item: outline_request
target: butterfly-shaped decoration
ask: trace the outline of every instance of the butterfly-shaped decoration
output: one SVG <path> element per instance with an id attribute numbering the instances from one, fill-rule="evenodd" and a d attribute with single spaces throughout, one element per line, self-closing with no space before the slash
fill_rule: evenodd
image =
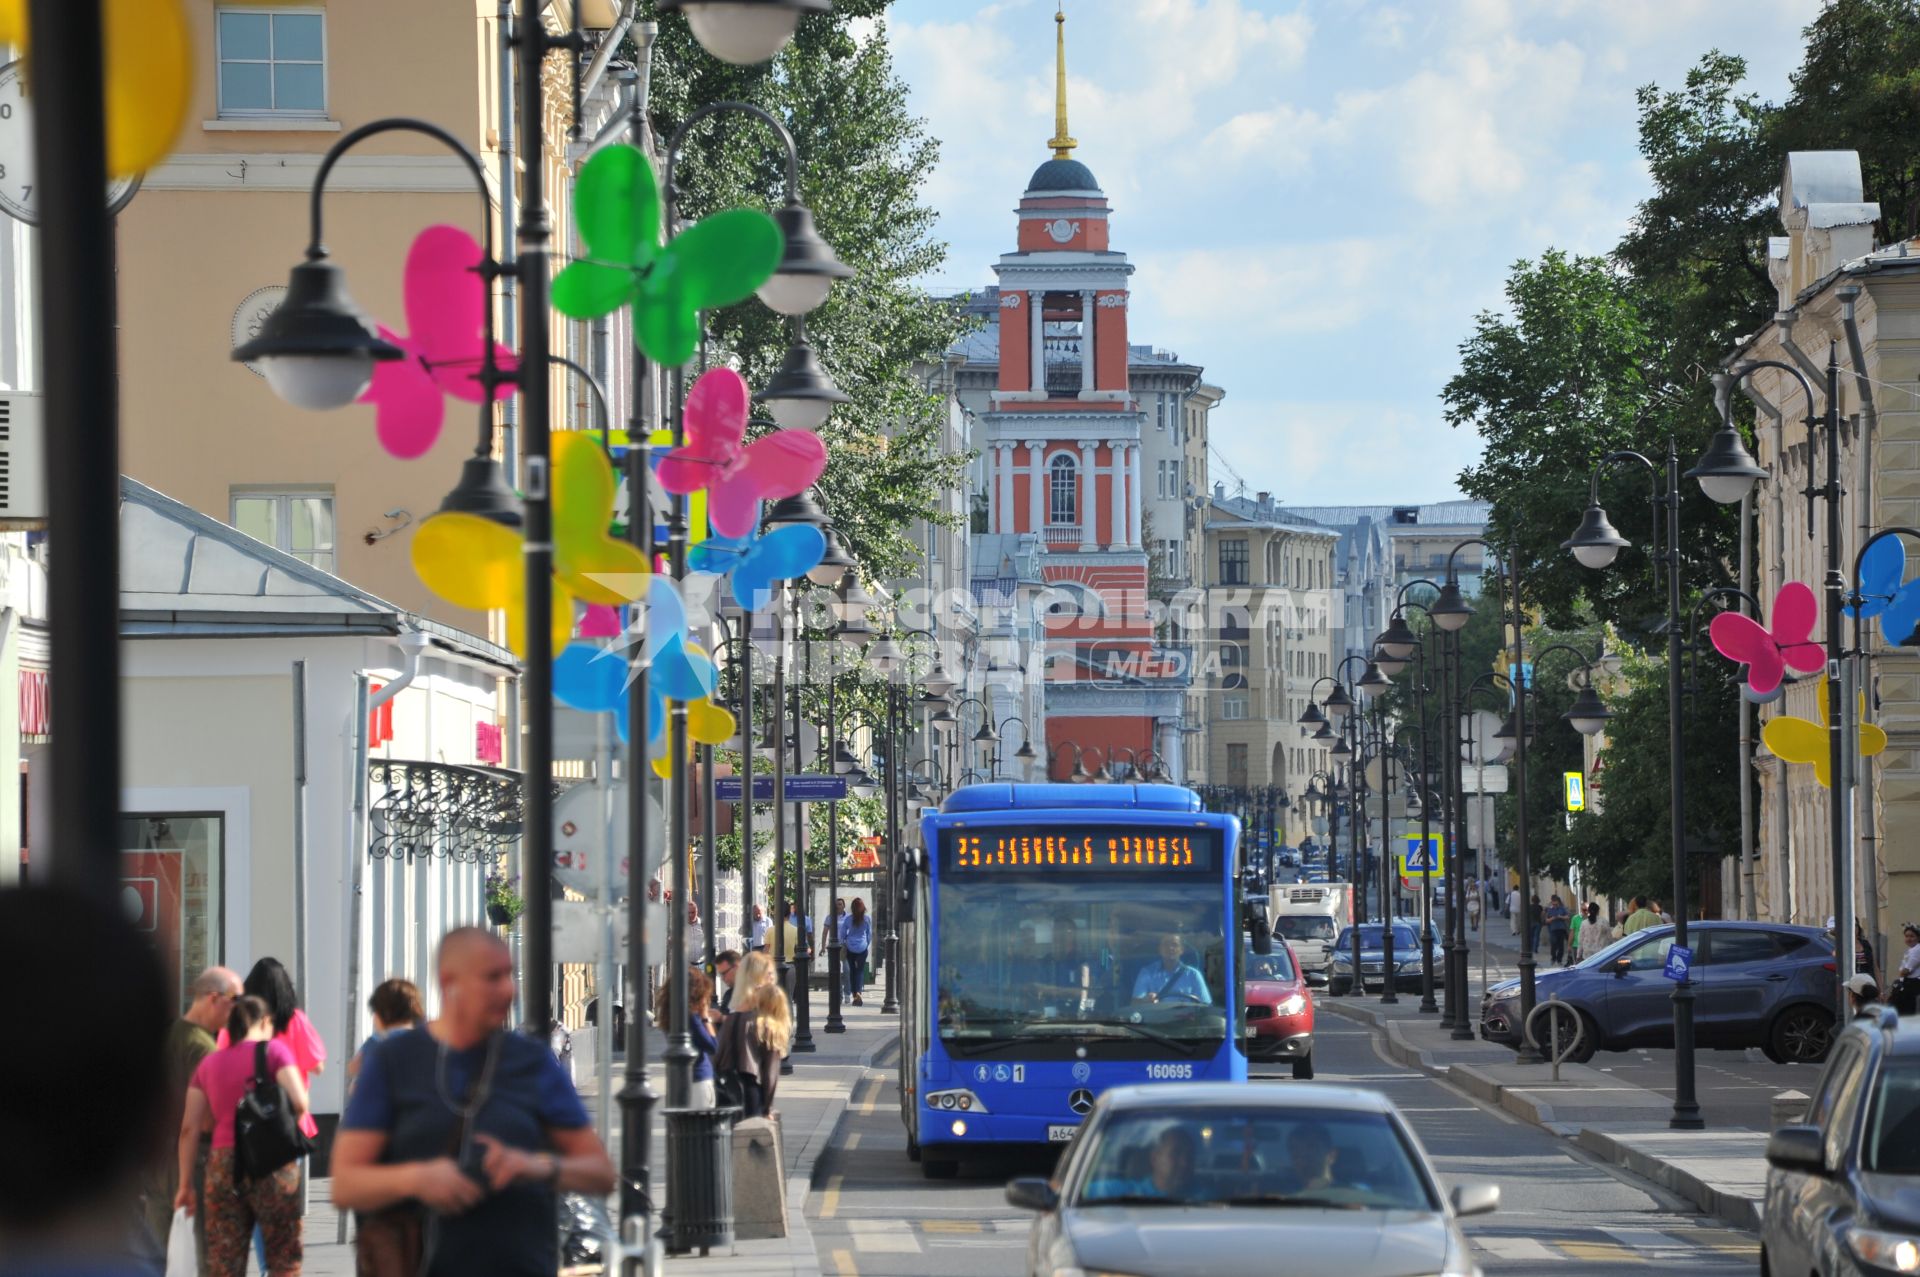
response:
<path id="1" fill-rule="evenodd" d="M 734 538 L 716 535 L 688 552 L 688 565 L 693 571 L 715 575 L 726 574 L 736 603 L 749 612 L 761 611 L 771 602 L 773 582 L 799 577 L 818 565 L 825 554 L 826 539 L 819 529 L 804 524 L 775 529 L 762 535 Z"/>
<path id="2" fill-rule="evenodd" d="M 1857 608 L 1848 607 L 1847 612 L 1865 619 L 1878 619 L 1884 641 L 1894 646 L 1913 636 L 1920 623 L 1920 579 L 1906 581 L 1906 548 L 1897 536 L 1888 536 L 1875 542 L 1862 558 L 1858 588 L 1863 601 Z"/>
<path id="3" fill-rule="evenodd" d="M 784 237 L 771 217 L 757 209 L 731 209 L 707 216 L 662 245 L 662 199 L 650 162 L 638 149 L 622 143 L 600 149 L 583 165 L 574 187 L 575 224 L 587 255 L 567 265 L 553 281 L 552 303 L 560 312 L 574 318 L 593 318 L 630 305 L 635 343 L 652 361 L 678 367 L 692 358 L 699 339 L 699 312 L 743 301 L 774 273 L 784 248 Z"/>
<path id="4" fill-rule="evenodd" d="M 191 97 L 195 45 L 181 0 L 104 0 L 102 7 L 106 159 L 110 178 L 130 177 L 145 171 L 169 155 L 187 115 Z M 0 0 L 0 42 L 25 52 L 31 44 L 26 0 Z"/>
<path id="5" fill-rule="evenodd" d="M 818 479 L 826 466 L 827 448 L 818 435 L 806 430 L 779 430 L 745 444 L 752 395 L 745 381 L 731 368 L 714 368 L 701 375 L 688 394 L 684 411 L 686 445 L 670 450 L 656 466 L 661 486 L 669 493 L 683 494 L 706 490 L 708 520 L 715 534 L 736 539 L 753 533 L 761 500 L 797 496 Z"/>
<path id="6" fill-rule="evenodd" d="M 634 586 L 650 578 L 645 558 L 636 548 L 608 535 L 615 484 L 610 466 L 593 436 L 578 432 L 562 432 L 551 438 L 553 561 L 553 640 L 556 648 L 566 644 L 574 625 L 574 601 L 620 605 L 636 597 Z M 524 655 L 524 539 L 520 531 L 469 513 L 438 513 L 423 522 L 412 540 L 411 555 L 417 575 L 436 595 L 457 606 L 480 610 L 505 610 L 510 648 Z"/>
<path id="7" fill-rule="evenodd" d="M 407 460 L 425 454 L 440 437 L 447 395 L 477 405 L 488 398 L 478 378 L 485 351 L 485 319 L 490 300 L 486 281 L 476 270 L 484 258 L 481 246 L 462 228 L 437 224 L 421 231 L 409 250 L 404 277 L 404 306 L 410 333 L 403 337 L 381 324 L 379 335 L 404 351 L 406 358 L 376 362 L 370 383 L 360 400 L 377 406 L 376 429 L 380 443 L 390 454 Z M 506 347 L 496 344 L 493 352 L 499 369 L 510 372 L 515 362 Z M 513 394 L 513 384 L 503 383 L 494 388 L 493 399 L 503 399 Z"/>
<path id="8" fill-rule="evenodd" d="M 1755 695 L 1764 696 L 1780 685 L 1787 669 L 1808 673 L 1817 672 L 1825 666 L 1821 646 L 1809 640 L 1819 612 L 1813 591 L 1802 582 L 1787 582 L 1773 600 L 1771 629 L 1739 613 L 1726 612 L 1713 617 L 1709 630 L 1713 646 L 1728 659 L 1747 666 L 1747 686 Z"/>
<path id="9" fill-rule="evenodd" d="M 629 644 L 609 648 L 579 641 L 568 645 L 555 662 L 555 696 L 563 703 L 586 712 L 614 712 L 622 741 L 628 736 L 628 689 L 640 669 L 650 670 L 649 739 L 658 739 L 664 717 L 666 700 L 697 700 L 709 696 L 717 684 L 717 670 L 705 653 L 690 641 L 685 606 L 675 581 L 655 575 L 629 607 L 626 622 L 615 633 L 640 642 L 629 660 Z"/>
<path id="10" fill-rule="evenodd" d="M 1790 763 L 1813 765 L 1816 782 L 1822 787 L 1831 788 L 1831 767 L 1827 681 L 1824 676 L 1818 682 L 1817 700 L 1821 719 L 1819 723 L 1793 716 L 1778 716 L 1764 723 L 1761 736 L 1768 749 L 1778 757 Z M 1885 750 L 1889 742 L 1888 734 L 1879 726 L 1858 720 L 1859 755 L 1870 758 Z M 1865 719 L 1865 696 L 1861 694 L 1859 706 L 1859 719 Z"/>

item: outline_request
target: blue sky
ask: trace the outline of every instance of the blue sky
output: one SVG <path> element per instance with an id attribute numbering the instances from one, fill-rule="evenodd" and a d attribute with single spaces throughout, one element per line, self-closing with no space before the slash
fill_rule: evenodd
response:
<path id="1" fill-rule="evenodd" d="M 1228 392 L 1215 414 L 1214 446 L 1250 488 L 1303 504 L 1437 501 L 1456 495 L 1457 473 L 1478 454 L 1477 439 L 1445 425 L 1437 398 L 1477 311 L 1499 307 L 1507 267 L 1548 247 L 1603 253 L 1616 242 L 1648 184 L 1635 148 L 1633 91 L 1649 81 L 1676 88 L 1699 55 L 1714 47 L 1746 57 L 1754 89 L 1782 98 L 1817 0 L 1066 0 L 1071 130 L 1113 205 L 1113 243 L 1136 265 L 1130 339 L 1178 351 Z M 1053 0 L 897 0 L 887 21 L 898 67 L 944 153 L 928 194 L 952 253 L 932 285 L 957 289 L 992 282 L 991 263 L 1014 244 L 1014 206 L 1053 129 Z M 1212 477 L 1234 484 L 1217 456 Z"/>

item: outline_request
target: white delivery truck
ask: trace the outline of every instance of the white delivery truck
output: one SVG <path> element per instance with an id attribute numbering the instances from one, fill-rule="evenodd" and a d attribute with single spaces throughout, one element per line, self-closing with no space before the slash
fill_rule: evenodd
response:
<path id="1" fill-rule="evenodd" d="M 1347 883 L 1293 883 L 1273 885 L 1270 895 L 1270 913 L 1273 930 L 1288 941 L 1304 971 L 1310 973 L 1325 973 L 1331 966 L 1333 945 L 1341 930 L 1353 921 L 1353 887 Z"/>

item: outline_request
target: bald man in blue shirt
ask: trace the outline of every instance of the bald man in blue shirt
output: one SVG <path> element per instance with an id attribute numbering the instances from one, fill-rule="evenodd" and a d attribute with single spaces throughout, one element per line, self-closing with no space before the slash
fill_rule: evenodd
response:
<path id="1" fill-rule="evenodd" d="M 1211 1005 L 1211 995 L 1201 971 L 1180 961 L 1186 947 L 1178 933 L 1168 933 L 1161 938 L 1158 951 L 1159 961 L 1148 965 L 1140 971 L 1133 985 L 1132 1001 L 1137 1004 L 1185 1003 L 1199 1005 Z"/>

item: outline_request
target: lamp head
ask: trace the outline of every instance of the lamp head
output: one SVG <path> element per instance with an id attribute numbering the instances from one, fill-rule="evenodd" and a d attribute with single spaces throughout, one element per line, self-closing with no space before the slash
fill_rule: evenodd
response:
<path id="1" fill-rule="evenodd" d="M 1356 683 L 1356 687 L 1370 697 L 1376 697 L 1393 689 L 1393 683 L 1379 668 L 1377 661 L 1369 661 L 1361 677 Z"/>
<path id="2" fill-rule="evenodd" d="M 849 568 L 854 567 L 854 561 L 848 553 L 837 532 L 828 526 L 825 530 L 826 538 L 826 549 L 819 564 L 807 571 L 807 577 L 814 584 L 825 587 L 832 587 L 841 582 Z"/>
<path id="3" fill-rule="evenodd" d="M 1457 580 L 1450 577 L 1428 609 L 1430 618 L 1441 629 L 1448 632 L 1457 632 L 1466 626 L 1474 611 L 1464 597 Z"/>
<path id="4" fill-rule="evenodd" d="M 1343 720 L 1354 708 L 1354 703 L 1342 685 L 1337 682 L 1322 702 L 1322 707 L 1328 719 L 1335 722 Z"/>
<path id="5" fill-rule="evenodd" d="M 1376 644 L 1381 653 L 1394 660 L 1404 662 L 1410 659 L 1419 645 L 1419 640 L 1406 621 L 1403 610 L 1395 610 L 1388 625 L 1377 638 Z"/>
<path id="6" fill-rule="evenodd" d="M 1571 708 L 1561 717 L 1583 735 L 1591 737 L 1601 732 L 1613 714 L 1590 684 L 1580 690 Z"/>
<path id="7" fill-rule="evenodd" d="M 1591 502 L 1586 508 L 1578 527 L 1572 536 L 1562 543 L 1562 548 L 1572 551 L 1576 559 L 1584 566 L 1595 569 L 1605 568 L 1613 562 L 1620 550 L 1632 544 L 1613 527 L 1604 509 L 1596 502 Z"/>
<path id="8" fill-rule="evenodd" d="M 1687 477 L 1697 479 L 1708 498 L 1722 505 L 1737 504 L 1751 492 L 1756 482 L 1767 477 L 1767 472 L 1757 464 L 1737 430 L 1729 422 L 1715 433 L 1696 465 L 1686 473 Z"/>
<path id="9" fill-rule="evenodd" d="M 900 666 L 904 659 L 900 646 L 888 635 L 868 647 L 867 655 L 870 662 L 878 673 L 885 677 L 890 677 Z"/>
<path id="10" fill-rule="evenodd" d="M 955 686 L 955 682 L 947 673 L 941 660 L 937 657 L 934 665 L 922 682 L 926 691 L 934 696 L 944 698 Z"/>
<path id="11" fill-rule="evenodd" d="M 826 514 L 812 498 L 812 491 L 808 490 L 797 495 L 780 499 L 767 513 L 765 520 L 767 530 L 771 531 L 792 526 L 805 525 L 827 530 L 830 522 Z"/>
<path id="12" fill-rule="evenodd" d="M 811 346 L 803 338 L 791 346 L 781 366 L 757 397 L 781 428 L 817 430 L 825 423 L 833 407 L 849 401 L 849 397 L 835 385 L 817 359 Z"/>
<path id="13" fill-rule="evenodd" d="M 733 65 L 752 65 L 770 60 L 790 41 L 803 14 L 828 10 L 830 0 L 658 0 L 659 11 L 683 13 L 696 40 L 710 54 Z"/>
<path id="14" fill-rule="evenodd" d="M 518 530 L 524 522 L 524 508 L 520 498 L 506 482 L 501 462 L 492 456 L 471 456 L 463 463 L 460 481 L 444 498 L 439 513 L 458 513 L 474 515 Z"/>
<path id="15" fill-rule="evenodd" d="M 813 310 L 826 300 L 832 283 L 853 273 L 851 269 L 838 261 L 829 245 L 818 235 L 810 210 L 795 198 L 774 213 L 774 219 L 784 236 L 785 246 L 782 258 L 774 274 L 757 289 L 757 294 L 770 309 L 785 315 L 801 315 Z"/>
<path id="16" fill-rule="evenodd" d="M 1300 726 L 1310 729 L 1324 724 L 1326 719 L 1318 703 L 1310 699 L 1297 721 Z"/>
<path id="17" fill-rule="evenodd" d="M 1395 677 L 1406 669 L 1409 663 L 1408 659 L 1391 657 L 1383 648 L 1376 644 L 1373 663 L 1383 675 L 1390 679 Z"/>
<path id="18" fill-rule="evenodd" d="M 256 337 L 231 351 L 234 362 L 256 363 L 278 397 L 296 406 L 317 412 L 339 408 L 356 401 L 370 384 L 374 362 L 402 359 L 404 352 L 380 337 L 374 324 L 347 294 L 342 269 L 327 260 L 308 260 L 291 269 L 286 297 L 265 319 Z"/>

